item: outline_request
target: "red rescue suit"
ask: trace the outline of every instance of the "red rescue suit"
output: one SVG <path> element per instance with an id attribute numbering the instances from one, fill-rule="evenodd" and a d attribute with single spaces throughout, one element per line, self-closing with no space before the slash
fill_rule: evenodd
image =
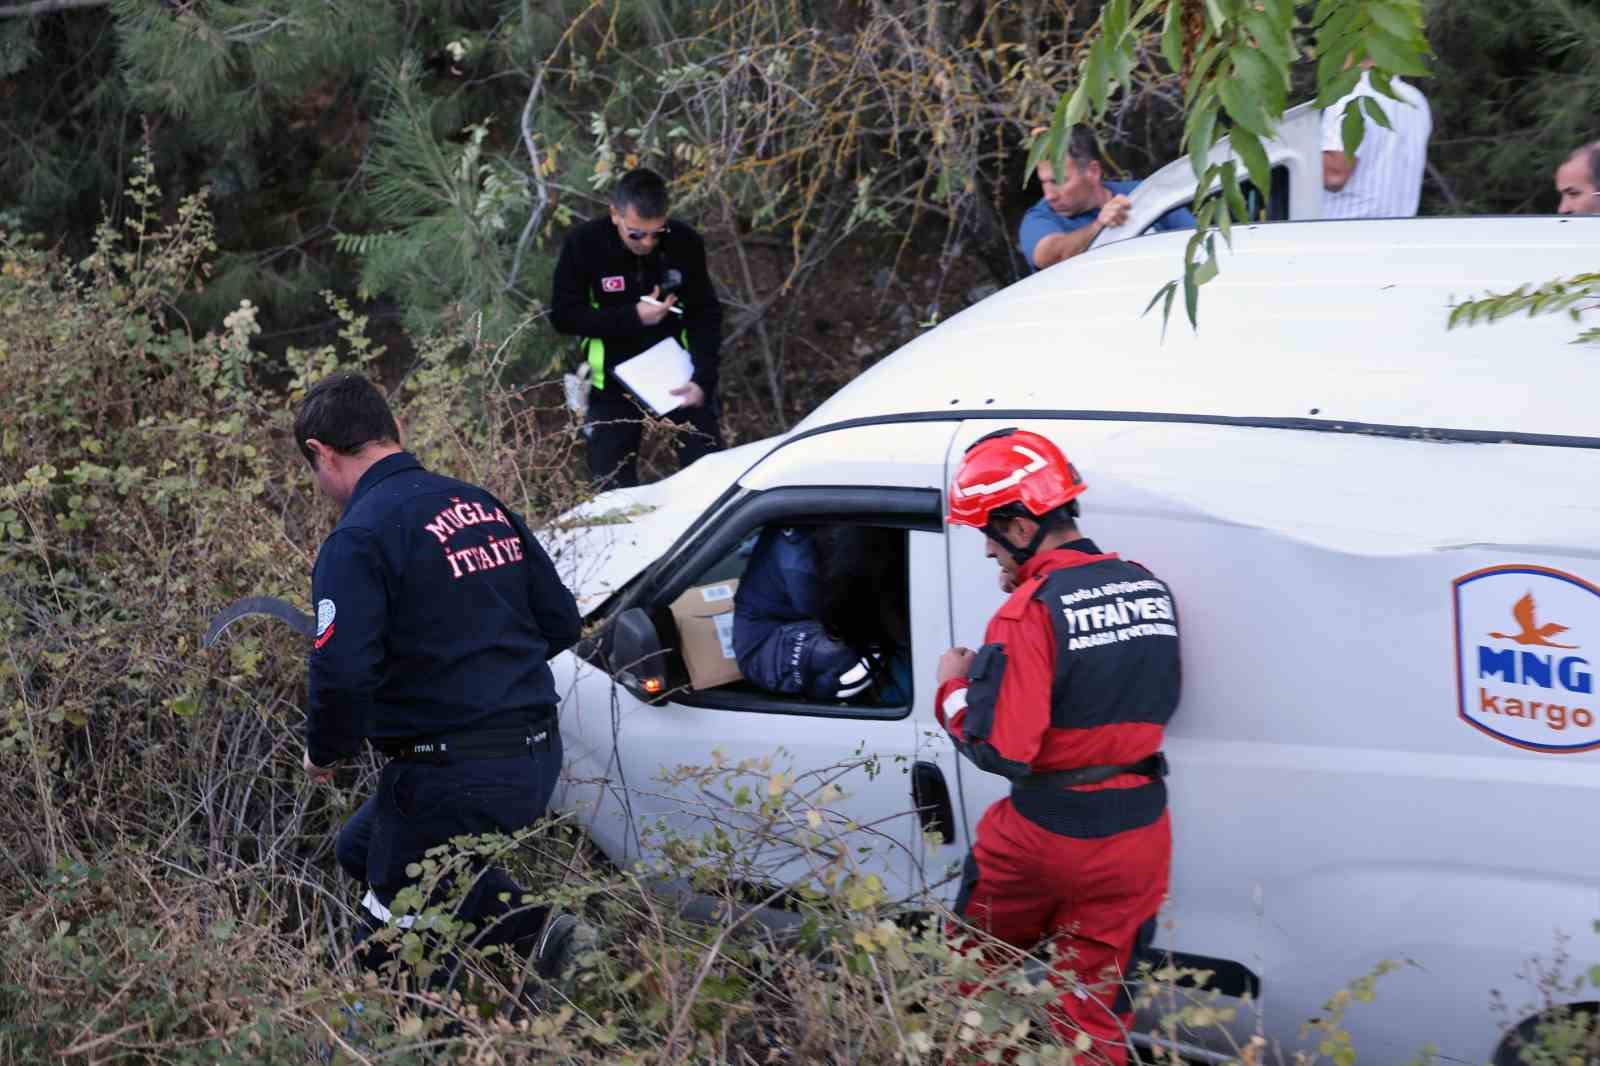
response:
<path id="1" fill-rule="evenodd" d="M 968 677 L 950 679 L 938 689 L 936 713 L 960 751 L 980 768 L 1012 779 L 1012 795 L 992 806 L 980 820 L 956 909 L 968 922 L 1023 950 L 1040 951 L 1053 939 L 1057 972 L 1073 975 L 1052 1022 L 1064 1043 L 1086 1031 L 1103 1061 L 1122 1066 L 1132 1015 L 1120 984 L 1137 947 L 1146 946 L 1168 886 L 1172 845 L 1162 770 L 1155 769 L 1166 723 L 1177 705 L 1180 676 L 1176 611 L 1169 588 L 1142 567 L 1103 553 L 1085 539 L 1035 556 L 1017 570 L 1015 590 L 991 620 Z M 1091 784 L 1061 784 L 1039 775 L 1091 767 L 1136 767 Z"/>

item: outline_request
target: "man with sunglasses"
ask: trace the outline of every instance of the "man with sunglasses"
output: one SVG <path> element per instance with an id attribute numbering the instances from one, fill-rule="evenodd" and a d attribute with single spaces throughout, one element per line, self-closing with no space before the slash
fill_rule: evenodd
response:
<path id="1" fill-rule="evenodd" d="M 551 320 L 556 331 L 581 337 L 581 351 L 589 369 L 591 388 L 587 419 L 588 455 L 592 477 L 604 488 L 637 485 L 637 457 L 646 411 L 614 376 L 614 367 L 669 337 L 676 337 L 689 353 L 694 368 L 691 378 L 673 391 L 683 404 L 664 417 L 685 427 L 678 439 L 677 456 L 682 467 L 723 446 L 717 399 L 722 317 L 721 306 L 708 273 L 703 239 L 681 220 L 669 220 L 667 186 L 661 176 L 643 167 L 624 174 L 613 191 L 608 216 L 579 224 L 565 239 L 552 283 Z"/>

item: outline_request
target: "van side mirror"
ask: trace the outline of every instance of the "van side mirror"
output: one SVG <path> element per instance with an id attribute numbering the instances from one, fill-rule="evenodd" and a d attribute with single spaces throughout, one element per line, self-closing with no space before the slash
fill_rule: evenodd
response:
<path id="1" fill-rule="evenodd" d="M 665 694 L 667 685 L 667 657 L 654 624 L 645 608 L 634 607 L 621 612 L 612 623 L 608 644 L 607 664 L 613 677 L 639 699 L 649 702 L 659 702 Z"/>

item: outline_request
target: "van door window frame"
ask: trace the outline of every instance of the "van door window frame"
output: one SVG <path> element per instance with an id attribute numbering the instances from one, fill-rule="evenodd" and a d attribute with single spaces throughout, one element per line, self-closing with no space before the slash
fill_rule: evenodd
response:
<path id="1" fill-rule="evenodd" d="M 937 533 L 943 533 L 942 492 L 928 488 L 840 486 L 794 486 L 755 492 L 722 514 L 677 555 L 668 573 L 653 573 L 635 594 L 628 596 L 620 607 L 644 606 L 652 610 L 663 608 L 691 586 L 713 565 L 730 554 L 751 531 L 779 522 L 832 523 L 867 525 Z M 913 704 L 891 707 L 853 706 L 737 691 L 687 689 L 672 693 L 666 701 L 697 707 L 824 718 L 884 720 L 902 719 L 912 714 Z"/>

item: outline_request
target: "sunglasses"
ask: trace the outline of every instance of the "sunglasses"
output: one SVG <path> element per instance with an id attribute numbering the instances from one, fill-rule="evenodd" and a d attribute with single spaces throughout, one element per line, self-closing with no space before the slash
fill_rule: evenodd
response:
<path id="1" fill-rule="evenodd" d="M 642 241 L 659 238 L 669 233 L 669 226 L 663 226 L 654 230 L 645 230 L 625 229 L 625 233 L 629 239 L 636 241 Z"/>

